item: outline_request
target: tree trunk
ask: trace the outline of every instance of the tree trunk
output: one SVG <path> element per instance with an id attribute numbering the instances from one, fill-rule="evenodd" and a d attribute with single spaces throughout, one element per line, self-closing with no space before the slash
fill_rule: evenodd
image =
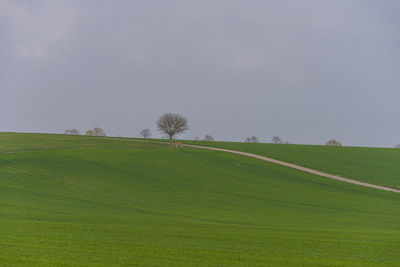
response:
<path id="1" fill-rule="evenodd" d="M 170 145 L 172 145 L 172 136 L 170 136 Z"/>

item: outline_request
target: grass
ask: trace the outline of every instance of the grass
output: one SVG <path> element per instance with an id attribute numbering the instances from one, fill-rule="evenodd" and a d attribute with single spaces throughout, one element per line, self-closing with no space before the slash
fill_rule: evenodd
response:
<path id="1" fill-rule="evenodd" d="M 361 181 L 390 187 L 400 189 L 400 149 L 392 148 L 349 147 L 335 147 L 311 145 L 278 144 L 258 143 L 221 142 L 185 141 L 185 143 L 210 146 L 248 152 L 274 158 L 307 167 L 333 174 L 339 175 Z"/>
<path id="2" fill-rule="evenodd" d="M 166 145 L 145 143 L 130 140 L 56 135 L 2 133 L 0 139 L 0 265 L 5 266 L 115 266 L 137 265 L 146 266 L 392 266 L 400 265 L 400 195 L 339 182 L 253 159 L 227 153 L 187 148 L 170 148 Z"/>

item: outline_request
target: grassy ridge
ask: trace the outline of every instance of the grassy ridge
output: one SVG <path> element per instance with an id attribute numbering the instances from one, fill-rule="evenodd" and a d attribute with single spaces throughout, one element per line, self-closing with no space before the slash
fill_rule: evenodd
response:
<path id="1" fill-rule="evenodd" d="M 312 265 L 391 266 L 400 264 L 400 209 L 400 199 L 398 195 L 321 178 L 287 168 L 232 154 L 187 148 L 172 149 L 162 145 L 112 139 L 48 135 L 0 134 L 0 262 L 2 266 L 30 265 L 51 266 L 141 265 L 208 266 L 257 265 L 308 266 Z"/>
<path id="2" fill-rule="evenodd" d="M 309 145 L 298 145 L 255 143 L 221 142 L 185 141 L 185 143 L 200 145 L 210 146 L 248 152 L 274 158 L 329 173 L 343 176 L 347 178 L 351 178 L 365 182 L 387 186 L 394 188 L 400 189 L 400 149 L 388 148 L 348 147 L 336 147 Z"/>

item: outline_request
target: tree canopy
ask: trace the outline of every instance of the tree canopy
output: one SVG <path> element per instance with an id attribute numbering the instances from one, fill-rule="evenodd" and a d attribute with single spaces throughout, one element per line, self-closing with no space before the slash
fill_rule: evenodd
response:
<path id="1" fill-rule="evenodd" d="M 187 130 L 189 129 L 188 124 L 188 120 L 182 116 L 178 114 L 170 113 L 166 113 L 161 116 L 157 122 L 157 126 L 158 130 L 169 137 L 170 143 L 171 145 L 173 138 L 175 138 L 177 134 L 178 135 L 183 133 Z"/>

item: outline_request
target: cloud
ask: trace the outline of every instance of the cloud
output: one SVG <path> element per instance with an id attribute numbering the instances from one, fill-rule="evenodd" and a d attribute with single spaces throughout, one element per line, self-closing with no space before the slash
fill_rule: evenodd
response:
<path id="1" fill-rule="evenodd" d="M 35 6 L 29 5 L 27 1 L 5 0 L 0 0 L 0 18 L 3 18 L 6 26 L 5 28 L 9 38 L 14 55 L 27 59 L 40 59 L 61 49 L 65 49 L 69 46 L 75 26 L 75 19 L 78 10 L 69 4 L 57 1 L 57 3 L 48 0 L 35 2 Z"/>

